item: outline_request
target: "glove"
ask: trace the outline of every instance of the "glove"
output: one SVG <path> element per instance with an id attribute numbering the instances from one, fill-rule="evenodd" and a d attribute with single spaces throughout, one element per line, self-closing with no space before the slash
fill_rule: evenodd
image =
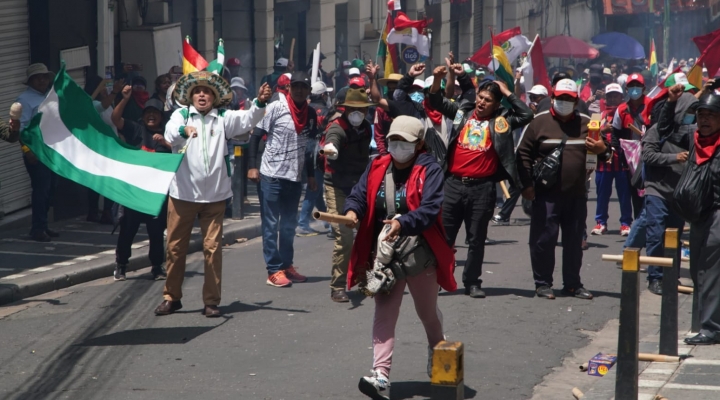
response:
<path id="1" fill-rule="evenodd" d="M 334 145 L 335 144 L 329 143 L 323 147 L 323 151 L 326 158 L 330 160 L 337 160 L 338 156 L 338 151 Z"/>

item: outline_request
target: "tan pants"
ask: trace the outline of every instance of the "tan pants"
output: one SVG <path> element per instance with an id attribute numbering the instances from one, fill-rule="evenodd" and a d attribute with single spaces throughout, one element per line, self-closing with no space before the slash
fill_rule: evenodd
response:
<path id="1" fill-rule="evenodd" d="M 167 259 L 166 263 L 167 275 L 163 295 L 165 300 L 178 301 L 182 298 L 182 288 L 186 266 L 186 257 L 195 217 L 199 217 L 203 240 L 203 251 L 205 260 L 203 294 L 204 305 L 219 305 L 221 298 L 222 252 L 223 219 L 225 210 L 225 201 L 210 203 L 198 203 L 185 201 L 169 197 L 167 229 Z"/>
<path id="2" fill-rule="evenodd" d="M 332 276 L 330 286 L 332 290 L 345 290 L 347 285 L 347 276 L 348 268 L 353 242 L 353 230 L 341 224 L 332 223 L 332 228 L 335 235 L 335 243 L 332 255 Z M 339 215 L 343 213 L 346 197 L 344 191 L 325 184 L 326 201 L 329 213 Z"/>

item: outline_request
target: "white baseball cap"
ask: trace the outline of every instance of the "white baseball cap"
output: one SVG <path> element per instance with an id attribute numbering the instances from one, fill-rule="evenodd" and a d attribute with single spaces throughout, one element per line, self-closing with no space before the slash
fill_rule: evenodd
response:
<path id="1" fill-rule="evenodd" d="M 360 76 L 360 70 L 357 68 L 350 68 L 348 72 L 348 76 L 352 77 L 353 76 Z"/>
<path id="2" fill-rule="evenodd" d="M 287 58 L 280 58 L 276 61 L 275 66 L 276 67 L 287 67 L 289 62 Z"/>
<path id="3" fill-rule="evenodd" d="M 618 93 L 623 94 L 623 90 L 621 86 L 619 84 L 615 83 L 611 83 L 606 86 L 605 91 L 606 94 L 611 93 Z"/>
<path id="4" fill-rule="evenodd" d="M 548 92 L 546 87 L 542 85 L 534 85 L 528 92 L 528 94 L 538 95 L 547 96 Z"/>
<path id="5" fill-rule="evenodd" d="M 555 97 L 566 94 L 574 97 L 578 97 L 578 89 L 576 83 L 570 79 L 562 79 L 558 81 L 553 91 Z"/>
<path id="6" fill-rule="evenodd" d="M 413 82 L 413 86 L 416 86 L 422 89 L 424 89 L 425 85 L 425 81 L 421 79 L 415 79 Z"/>
<path id="7" fill-rule="evenodd" d="M 334 88 L 328 88 L 326 84 L 322 81 L 317 81 L 311 85 L 311 94 L 314 95 L 321 95 L 325 93 L 332 92 Z"/>
<path id="8" fill-rule="evenodd" d="M 231 88 L 239 88 L 244 90 L 247 91 L 247 87 L 244 84 L 244 80 L 240 77 L 235 77 L 231 79 Z"/>

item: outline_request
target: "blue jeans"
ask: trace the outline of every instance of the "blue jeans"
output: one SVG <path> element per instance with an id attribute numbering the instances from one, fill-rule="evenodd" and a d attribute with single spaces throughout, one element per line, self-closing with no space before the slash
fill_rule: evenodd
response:
<path id="1" fill-rule="evenodd" d="M 50 207 L 55 175 L 47 166 L 38 161 L 34 164 L 29 163 L 26 156 L 22 156 L 31 181 L 32 193 L 31 198 L 32 206 L 32 225 L 30 233 L 32 235 L 43 233 L 48 230 L 48 212 Z"/>
<path id="2" fill-rule="evenodd" d="M 646 212 L 644 206 L 640 214 L 633 224 L 629 235 L 626 240 L 623 246 L 623 249 L 628 248 L 636 248 L 641 249 L 646 246 L 646 235 L 647 229 Z"/>
<path id="3" fill-rule="evenodd" d="M 293 244 L 297 222 L 298 209 L 302 188 L 302 183 L 261 175 L 261 219 L 263 243 L 263 253 L 269 276 L 281 270 L 289 268 L 293 263 L 294 251 Z"/>
<path id="4" fill-rule="evenodd" d="M 626 171 L 608 172 L 596 171 L 595 175 L 597 199 L 595 220 L 600 224 L 607 226 L 609 201 L 612 193 L 612 189 L 613 179 L 615 182 L 615 187 L 618 197 L 621 213 L 619 222 L 623 225 L 630 226 L 632 223 L 632 209 L 630 189 Z"/>
<path id="5" fill-rule="evenodd" d="M 643 213 L 646 213 L 647 231 L 646 239 L 647 245 L 646 255 L 656 257 L 664 257 L 664 234 L 666 228 L 678 228 L 682 231 L 684 224 L 684 220 L 669 208 L 667 201 L 663 198 L 656 196 L 646 194 Z M 648 266 L 647 271 L 647 280 L 651 282 L 657 280 L 662 280 L 663 276 L 662 267 L 654 266 Z"/>
<path id="6" fill-rule="evenodd" d="M 323 196 L 324 190 L 324 172 L 320 169 L 316 169 L 314 174 L 317 185 L 317 190 L 313 191 L 306 187 L 305 197 L 303 201 L 298 223 L 299 226 L 306 229 L 310 229 L 310 223 L 312 220 L 312 214 L 315 207 L 321 212 L 327 212 L 327 207 Z"/>

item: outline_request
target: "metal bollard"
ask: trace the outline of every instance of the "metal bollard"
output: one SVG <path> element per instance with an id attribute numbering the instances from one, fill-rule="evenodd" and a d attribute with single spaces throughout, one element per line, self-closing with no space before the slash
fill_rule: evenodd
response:
<path id="1" fill-rule="evenodd" d="M 242 146 L 235 145 L 234 148 L 234 158 L 233 163 L 234 167 L 234 171 L 232 175 L 231 182 L 233 195 L 232 208 L 232 219 L 236 220 L 240 220 L 244 219 L 244 204 L 243 200 L 245 196 L 244 181 L 246 178 L 246 172 L 243 167 L 243 162 L 244 156 Z"/>
<path id="2" fill-rule="evenodd" d="M 659 354 L 674 356 L 678 356 L 678 278 L 681 260 L 680 247 L 680 234 L 678 228 L 669 228 L 665 230 L 664 245 L 664 256 L 673 259 L 672 266 L 663 268 L 662 297 L 660 324 Z"/>
<path id="3" fill-rule="evenodd" d="M 638 400 L 638 384 L 639 360 L 638 356 L 639 342 L 639 279 L 638 274 L 640 262 L 640 249 L 634 248 L 626 248 L 623 253 L 622 268 L 621 298 L 619 320 L 619 326 L 616 381 L 615 390 L 615 400 Z"/>
<path id="4" fill-rule="evenodd" d="M 464 347 L 462 342 L 450 342 L 442 341 L 434 347 L 432 361 L 431 386 L 431 400 L 460 400 L 464 399 Z"/>

